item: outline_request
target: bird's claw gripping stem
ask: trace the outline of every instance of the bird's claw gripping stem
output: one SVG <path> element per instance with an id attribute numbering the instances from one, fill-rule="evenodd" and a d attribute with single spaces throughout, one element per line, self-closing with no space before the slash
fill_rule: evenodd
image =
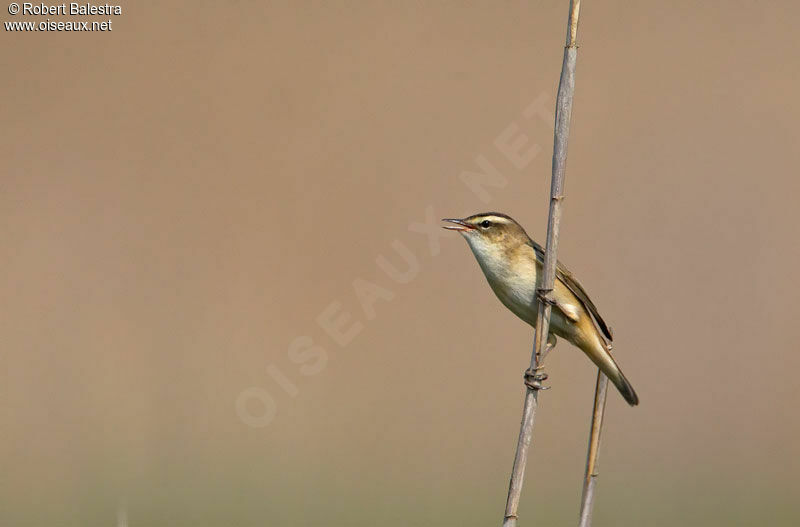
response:
<path id="1" fill-rule="evenodd" d="M 551 334 L 548 337 L 544 352 L 540 355 L 538 355 L 536 362 L 537 365 L 526 370 L 524 374 L 524 384 L 529 388 L 533 390 L 546 390 L 550 388 L 550 386 L 543 386 L 542 383 L 544 380 L 548 379 L 548 375 L 542 371 L 544 367 L 543 361 L 547 354 L 555 348 L 557 342 L 555 336 Z"/>
<path id="2" fill-rule="evenodd" d="M 542 303 L 547 304 L 551 306 L 555 306 L 558 302 L 549 296 L 553 289 L 536 289 L 536 296 Z"/>
<path id="3" fill-rule="evenodd" d="M 524 384 L 529 388 L 533 390 L 545 390 L 550 389 L 550 386 L 544 386 L 540 383 L 548 379 L 548 375 L 540 371 L 545 367 L 541 365 L 535 368 L 530 368 L 525 371 L 524 376 Z"/>

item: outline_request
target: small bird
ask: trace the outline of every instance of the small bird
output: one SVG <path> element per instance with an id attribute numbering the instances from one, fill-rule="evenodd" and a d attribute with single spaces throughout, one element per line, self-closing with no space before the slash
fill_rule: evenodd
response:
<path id="1" fill-rule="evenodd" d="M 441 220 L 452 224 L 443 228 L 457 231 L 466 239 L 493 291 L 504 305 L 521 319 L 535 328 L 537 319 L 539 302 L 536 296 L 537 282 L 542 273 L 545 250 L 533 241 L 516 221 L 507 215 L 494 212 L 487 212 L 473 215 L 463 219 L 447 219 Z M 567 340 L 583 351 L 616 386 L 626 401 L 633 407 L 639 403 L 638 396 L 611 355 L 612 332 L 600 315 L 596 307 L 582 286 L 559 261 L 552 296 L 554 300 L 550 323 L 551 333 L 548 338 L 550 347 L 556 344 L 554 334 Z"/>

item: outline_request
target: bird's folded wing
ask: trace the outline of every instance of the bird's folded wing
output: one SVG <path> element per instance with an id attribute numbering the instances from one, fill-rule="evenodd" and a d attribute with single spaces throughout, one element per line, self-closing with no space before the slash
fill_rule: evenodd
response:
<path id="1" fill-rule="evenodd" d="M 557 279 L 564 283 L 567 287 L 583 305 L 590 314 L 603 334 L 609 341 L 613 340 L 611 329 L 605 322 L 600 315 L 597 308 L 581 285 L 568 269 L 559 261 L 557 262 L 556 275 Z M 529 241 L 535 252 L 537 259 L 543 263 L 545 252 L 543 248 L 534 241 L 529 239 Z"/>

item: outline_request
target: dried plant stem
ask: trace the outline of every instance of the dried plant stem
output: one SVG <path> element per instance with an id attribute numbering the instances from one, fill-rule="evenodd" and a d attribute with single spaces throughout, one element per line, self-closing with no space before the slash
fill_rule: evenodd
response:
<path id="1" fill-rule="evenodd" d="M 598 370 L 590 434 L 582 496 L 579 523 L 579 527 L 591 527 L 593 507 L 598 474 L 597 466 L 599 454 L 600 439 L 605 408 L 608 383 L 608 379 L 602 372 Z"/>
<path id="2" fill-rule="evenodd" d="M 542 276 L 538 287 L 539 299 L 539 307 L 531 363 L 531 369 L 538 369 L 546 352 L 551 311 L 550 295 L 554 286 L 557 256 L 557 248 L 562 207 L 567 148 L 574 90 L 577 49 L 576 39 L 580 6 L 580 0 L 570 0 L 567 35 L 556 104 L 556 112 L 554 136 L 554 148 L 552 164 L 551 195 L 548 220 L 546 250 Z M 503 526 L 514 527 L 517 523 L 517 514 L 535 416 L 538 405 L 538 390 L 528 387 L 526 391 L 523 414 L 515 457 L 511 476 Z"/>

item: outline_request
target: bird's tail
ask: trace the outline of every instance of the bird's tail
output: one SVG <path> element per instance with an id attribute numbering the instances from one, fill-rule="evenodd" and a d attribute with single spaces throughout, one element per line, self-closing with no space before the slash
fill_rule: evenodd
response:
<path id="1" fill-rule="evenodd" d="M 634 406 L 639 405 L 639 399 L 637 394 L 631 384 L 617 366 L 615 377 L 609 376 L 609 378 L 615 385 L 629 405 Z"/>
<path id="2" fill-rule="evenodd" d="M 605 345 L 598 343 L 590 351 L 584 350 L 590 358 L 611 381 L 617 388 L 623 397 L 631 406 L 635 406 L 639 404 L 639 398 L 631 384 L 622 372 L 618 365 Z"/>

